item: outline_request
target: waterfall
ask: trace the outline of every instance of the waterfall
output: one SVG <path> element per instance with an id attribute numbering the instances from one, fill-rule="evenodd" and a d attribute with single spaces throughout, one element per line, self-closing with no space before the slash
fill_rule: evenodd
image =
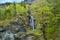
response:
<path id="1" fill-rule="evenodd" d="M 34 19 L 32 15 L 29 15 L 30 25 L 31 29 L 34 30 Z"/>

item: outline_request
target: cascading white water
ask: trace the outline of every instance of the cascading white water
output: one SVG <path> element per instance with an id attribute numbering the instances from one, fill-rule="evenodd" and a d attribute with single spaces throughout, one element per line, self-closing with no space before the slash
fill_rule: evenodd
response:
<path id="1" fill-rule="evenodd" d="M 34 19 L 32 15 L 30 15 L 30 26 L 33 31 L 34 29 Z"/>

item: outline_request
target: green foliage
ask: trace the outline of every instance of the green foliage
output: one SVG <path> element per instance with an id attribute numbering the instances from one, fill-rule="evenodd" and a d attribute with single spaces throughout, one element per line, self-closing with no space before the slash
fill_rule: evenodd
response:
<path id="1" fill-rule="evenodd" d="M 49 1 L 45 0 L 42 1 L 42 0 L 35 0 L 35 2 L 34 1 L 32 5 L 26 5 L 26 8 L 24 8 L 24 6 L 23 6 L 24 4 L 22 6 L 20 4 L 16 4 L 16 16 L 14 16 L 14 5 L 12 4 L 8 6 L 5 6 L 5 7 L 0 8 L 0 25 L 2 25 L 2 26 L 7 26 L 10 25 L 10 22 L 14 22 L 17 21 L 16 16 L 17 16 L 22 19 L 22 20 L 19 21 L 18 23 L 23 24 L 24 27 L 26 27 L 26 30 L 27 30 L 27 34 L 34 34 L 36 36 L 32 39 L 37 40 L 37 36 L 39 38 L 42 35 L 42 31 L 40 29 L 42 28 L 42 22 L 44 23 L 47 23 L 45 25 L 46 26 L 46 30 L 45 31 L 46 31 L 46 36 L 48 40 L 54 40 L 55 38 L 56 40 L 60 40 L 59 36 L 60 36 L 60 34 L 59 34 L 60 32 L 59 31 L 60 31 L 60 0 L 49 0 Z M 34 18 L 35 21 L 35 30 L 34 31 L 30 30 L 30 28 L 28 28 L 28 18 L 27 18 L 28 15 L 27 13 L 27 11 L 31 9 L 31 11 L 30 11 Z M 41 37 L 41 40 L 44 39 Z M 42 16 L 44 17 L 42 18 Z M 36 3 L 36 2 L 38 2 Z M 29 7 L 31 7 L 29 8 Z M 22 20 L 24 20 L 22 21 Z M 44 20 L 42 21 L 42 20 Z M 43 14 L 42 14 L 43 13 Z M 56 36 L 57 36 L 57 37 Z"/>
<path id="2" fill-rule="evenodd" d="M 46 35 L 48 40 L 52 39 L 52 40 L 56 39 L 56 40 L 59 40 L 57 39 L 58 37 L 55 37 L 59 35 L 58 33 L 60 32 L 57 33 L 58 30 L 59 30 L 60 27 L 59 25 L 60 23 L 59 23 L 59 19 L 60 19 L 59 4 L 60 2 L 58 2 L 59 0 L 49 0 L 49 2 L 48 2 L 45 0 L 42 1 L 42 0 L 38 0 L 38 2 L 31 5 L 32 6 L 31 9 L 33 10 L 31 12 L 32 12 L 32 14 L 34 16 L 35 19 L 35 25 L 37 30 L 38 29 L 38 30 L 35 31 L 38 31 L 38 34 L 39 32 L 41 33 L 40 31 L 38 31 L 39 29 L 41 29 L 42 26 L 42 24 L 41 24 L 43 22 L 43 23 L 46 23 Z M 43 16 L 43 19 L 42 16 Z M 49 3 L 49 2 L 51 2 Z M 42 13 L 44 13 L 42 14 Z M 42 21 L 42 20 L 44 20 Z M 44 3 L 43 3 L 44 2 Z M 59 15 L 59 16 L 58 15 Z M 58 34 L 58 35 L 57 34 Z"/>

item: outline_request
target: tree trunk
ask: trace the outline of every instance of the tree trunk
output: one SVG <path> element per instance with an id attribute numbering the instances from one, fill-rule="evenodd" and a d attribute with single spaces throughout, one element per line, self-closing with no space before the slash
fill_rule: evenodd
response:
<path id="1" fill-rule="evenodd" d="M 45 25 L 44 23 L 42 26 L 42 30 L 41 28 L 43 34 L 44 40 L 47 40 L 46 36 L 46 32 L 45 28 L 46 30 Z"/>

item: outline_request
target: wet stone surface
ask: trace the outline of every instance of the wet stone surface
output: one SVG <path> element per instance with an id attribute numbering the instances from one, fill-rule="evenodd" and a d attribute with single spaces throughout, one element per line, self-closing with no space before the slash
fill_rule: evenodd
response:
<path id="1" fill-rule="evenodd" d="M 32 36 L 27 36 L 26 31 L 26 29 L 22 26 L 17 23 L 13 23 L 12 25 L 11 23 L 11 28 L 8 29 L 4 29 L 0 30 L 0 40 L 32 40 Z M 13 30 L 11 29 L 16 28 Z"/>

